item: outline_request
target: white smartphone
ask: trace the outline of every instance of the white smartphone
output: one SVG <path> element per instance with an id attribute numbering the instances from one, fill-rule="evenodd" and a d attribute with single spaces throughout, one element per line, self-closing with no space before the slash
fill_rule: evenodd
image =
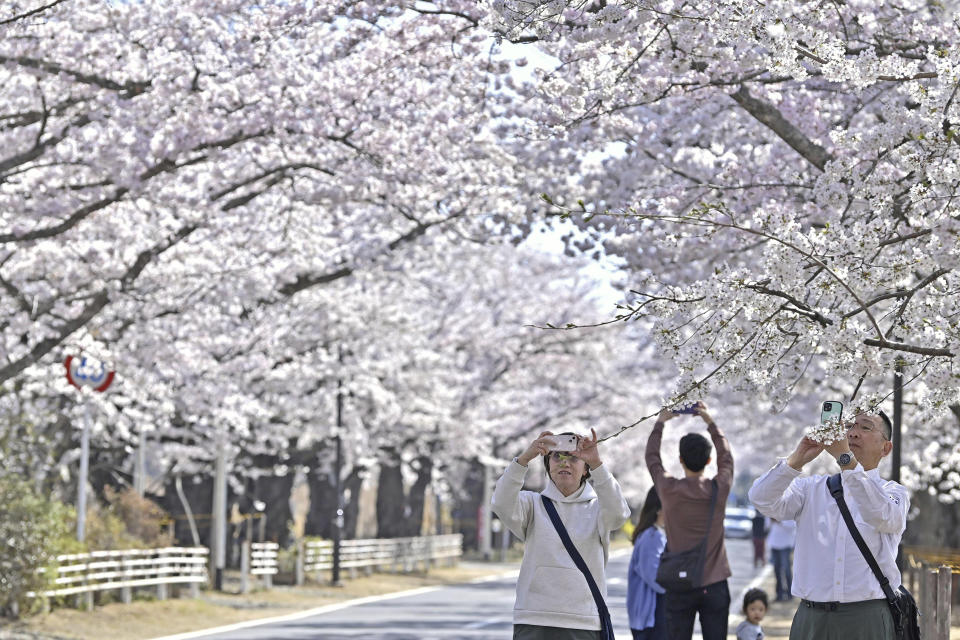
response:
<path id="1" fill-rule="evenodd" d="M 555 435 L 546 437 L 551 439 L 554 443 L 550 446 L 550 450 L 555 451 L 574 451 L 577 449 L 578 439 L 576 435 Z"/>

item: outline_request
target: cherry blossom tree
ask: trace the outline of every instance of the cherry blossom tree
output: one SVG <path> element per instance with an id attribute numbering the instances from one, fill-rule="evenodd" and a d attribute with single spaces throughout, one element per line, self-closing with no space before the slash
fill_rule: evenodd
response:
<path id="1" fill-rule="evenodd" d="M 916 466 L 935 425 L 956 434 L 957 422 L 941 417 L 960 400 L 958 276 L 957 155 L 957 27 L 949 8 L 937 3 L 800 5 L 784 2 L 677 2 L 496 0 L 490 3 L 489 27 L 501 35 L 505 53 L 536 66 L 529 79 L 510 86 L 523 100 L 531 151 L 546 166 L 568 168 L 530 181 L 555 214 L 570 218 L 593 237 L 586 245 L 623 258 L 634 274 L 619 319 L 644 319 L 660 348 L 681 370 L 666 403 L 713 394 L 731 388 L 771 399 L 774 410 L 783 410 L 797 394 L 834 388 L 868 408 L 889 397 L 891 375 L 898 364 L 905 372 L 913 447 L 907 458 Z M 944 479 L 955 477 L 956 445 L 938 448 Z M 949 499 L 959 487 L 946 480 L 936 490 Z"/>

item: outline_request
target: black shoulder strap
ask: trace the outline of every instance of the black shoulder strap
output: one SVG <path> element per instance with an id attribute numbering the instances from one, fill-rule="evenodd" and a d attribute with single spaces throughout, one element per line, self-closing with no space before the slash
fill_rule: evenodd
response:
<path id="1" fill-rule="evenodd" d="M 895 602 L 896 596 L 891 588 L 888 580 L 880 568 L 875 558 L 862 537 L 853 520 L 845 500 L 841 479 L 841 475 L 837 473 L 827 479 L 828 490 L 837 502 L 841 514 L 850 533 L 867 563 L 878 581 L 888 601 Z"/>
<path id="2" fill-rule="evenodd" d="M 541 494 L 543 504 L 564 546 L 577 567 L 585 577 L 598 609 L 602 621 L 610 616 L 607 606 L 594 579 L 581 555 L 570 538 L 551 499 Z"/>

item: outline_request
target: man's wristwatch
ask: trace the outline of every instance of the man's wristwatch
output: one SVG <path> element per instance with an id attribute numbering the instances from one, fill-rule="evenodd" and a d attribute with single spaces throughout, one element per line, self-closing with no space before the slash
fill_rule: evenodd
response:
<path id="1" fill-rule="evenodd" d="M 851 453 L 846 452 L 839 455 L 837 459 L 838 464 L 842 467 L 851 463 L 852 457 Z"/>

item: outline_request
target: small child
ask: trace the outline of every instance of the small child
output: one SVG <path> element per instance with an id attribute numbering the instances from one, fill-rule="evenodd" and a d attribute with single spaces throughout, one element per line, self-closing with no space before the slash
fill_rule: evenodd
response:
<path id="1" fill-rule="evenodd" d="M 760 624 L 768 608 L 768 596 L 762 589 L 752 588 L 745 593 L 743 604 L 743 609 L 746 619 L 737 626 L 736 635 L 737 640 L 763 640 L 764 636 Z"/>

